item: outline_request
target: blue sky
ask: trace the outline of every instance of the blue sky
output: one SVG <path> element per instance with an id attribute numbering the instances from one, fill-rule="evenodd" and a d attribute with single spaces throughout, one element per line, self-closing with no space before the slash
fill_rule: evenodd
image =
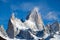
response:
<path id="1" fill-rule="evenodd" d="M 0 25 L 4 25 L 4 27 L 6 30 L 8 26 L 8 22 L 10 17 L 12 13 L 15 13 L 15 15 L 17 18 L 25 20 L 26 16 L 28 15 L 30 10 L 31 10 L 35 7 L 38 7 L 40 10 L 39 11 L 42 17 L 43 21 L 45 25 L 53 22 L 57 20 L 59 23 L 60 21 L 59 22 L 60 18 L 60 0 L 0 0 Z"/>

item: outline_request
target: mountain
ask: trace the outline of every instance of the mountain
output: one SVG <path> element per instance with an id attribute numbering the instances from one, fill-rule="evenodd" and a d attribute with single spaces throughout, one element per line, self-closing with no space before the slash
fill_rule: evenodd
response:
<path id="1" fill-rule="evenodd" d="M 51 25 L 50 29 L 51 27 L 51 32 L 54 33 L 59 32 L 59 25 L 58 21 L 56 21 Z"/>
<path id="2" fill-rule="evenodd" d="M 60 32 L 60 23 L 59 25 L 59 34 Z"/>
<path id="3" fill-rule="evenodd" d="M 22 39 L 25 39 L 25 40 L 50 40 L 51 39 L 51 40 L 56 40 L 54 38 L 60 37 L 60 24 L 58 23 L 58 21 L 55 21 L 54 23 L 51 24 L 47 24 L 46 26 L 44 25 L 43 20 L 42 21 L 41 14 L 39 12 L 38 8 L 36 7 L 33 10 L 30 11 L 29 15 L 27 15 L 26 20 L 24 22 L 21 19 L 15 17 L 14 13 L 13 12 L 8 22 L 8 27 L 6 31 L 5 31 L 3 26 L 0 26 L 0 38 L 2 38 L 0 39 L 1 40 L 1 39 L 6 39 L 6 40 L 22 40 Z M 56 37 L 56 36 L 58 36 Z M 53 39 L 52 39 L 53 38 Z M 58 40 L 58 39 L 57 40 Z"/>
<path id="4" fill-rule="evenodd" d="M 21 37 L 23 36 L 25 38 L 28 37 L 28 36 L 25 37 L 24 34 L 27 35 L 27 34 L 30 35 L 30 37 L 32 37 L 30 34 L 29 31 L 26 32 L 26 30 L 30 29 L 31 31 L 30 32 L 34 35 L 37 36 L 39 35 L 39 33 L 42 33 L 40 32 L 41 31 L 43 30 L 43 23 L 40 14 L 38 12 L 37 8 L 34 8 L 31 13 L 30 13 L 29 18 L 28 20 L 25 21 L 24 23 L 22 21 L 14 16 L 14 12 L 9 20 L 9 22 L 8 22 L 8 29 L 7 29 L 7 34 L 8 34 L 9 38 L 14 38 L 14 37 L 17 37 L 17 35 L 23 35 Z M 20 38 L 20 36 L 18 36 Z M 41 34 L 41 35 L 43 35 Z M 22 31 L 21 30 L 22 30 Z M 25 34 L 26 33 L 26 34 Z"/>
<path id="5" fill-rule="evenodd" d="M 26 19 L 29 19 L 25 21 L 25 23 L 28 27 L 34 31 L 39 31 L 43 30 L 43 26 L 44 26 L 41 16 L 38 11 L 38 8 L 36 6 L 27 17 L 29 17 Z"/>
<path id="6" fill-rule="evenodd" d="M 4 29 L 3 25 L 1 25 L 0 28 L 0 36 L 3 37 L 7 37 L 7 34 L 5 30 Z"/>
<path id="7" fill-rule="evenodd" d="M 47 39 L 51 40 L 49 39 L 53 40 L 59 40 L 60 35 L 60 27 L 58 21 L 53 22 L 55 23 L 49 24 L 45 27 L 45 31 L 43 31 L 47 34 L 44 35 L 48 34 L 50 35 L 46 38 L 44 39 L 48 40 Z M 57 35 L 58 37 L 56 37 Z M 56 38 L 57 38 L 58 39 L 56 39 Z M 59 35 L 59 36 L 58 36 L 58 35 Z"/>
<path id="8" fill-rule="evenodd" d="M 58 21 L 56 21 L 52 24 L 50 24 L 45 27 L 46 31 L 44 32 L 51 33 L 55 33 L 60 31 L 60 27 Z"/>
<path id="9" fill-rule="evenodd" d="M 47 32 L 49 35 L 50 31 L 50 24 L 47 24 L 44 31 L 45 35 Z"/>
<path id="10" fill-rule="evenodd" d="M 1 25 L 0 28 L 0 40 L 6 40 L 6 39 L 8 36 L 5 30 L 4 29 L 3 25 Z"/>
<path id="11" fill-rule="evenodd" d="M 7 33 L 10 38 L 14 38 L 20 31 L 20 30 L 24 30 L 28 28 L 25 28 L 25 26 L 21 21 L 20 19 L 15 18 L 14 13 L 13 13 L 9 21 L 8 26 Z"/>

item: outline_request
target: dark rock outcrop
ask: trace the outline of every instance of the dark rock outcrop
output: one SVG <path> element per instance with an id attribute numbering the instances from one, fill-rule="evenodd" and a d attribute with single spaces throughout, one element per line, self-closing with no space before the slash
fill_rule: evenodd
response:
<path id="1" fill-rule="evenodd" d="M 0 36 L 0 40 L 7 40 L 5 39 Z"/>

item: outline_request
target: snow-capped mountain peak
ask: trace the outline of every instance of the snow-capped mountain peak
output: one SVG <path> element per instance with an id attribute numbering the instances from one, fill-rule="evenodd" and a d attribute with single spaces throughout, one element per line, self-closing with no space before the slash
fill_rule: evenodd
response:
<path id="1" fill-rule="evenodd" d="M 28 26 L 29 27 L 32 29 L 35 29 L 36 31 L 39 30 L 43 30 L 43 24 L 44 26 L 41 16 L 37 7 L 35 7 L 31 12 L 28 17 L 29 17 L 27 21 L 25 22 Z M 30 23 L 31 25 L 29 25 Z M 34 24 L 32 24 L 32 23 L 33 23 Z"/>
<path id="2" fill-rule="evenodd" d="M 15 14 L 13 13 L 12 12 L 11 19 L 14 19 L 15 18 Z"/>
<path id="3" fill-rule="evenodd" d="M 43 40 L 47 39 L 48 40 L 53 37 L 56 38 L 56 35 L 55 34 L 59 35 L 59 37 L 60 37 L 59 33 L 60 35 L 60 25 L 57 21 L 55 22 L 51 25 L 50 24 L 45 27 L 43 26 L 45 26 L 41 17 L 41 14 L 39 12 L 39 8 L 35 7 L 30 13 L 27 18 L 29 19 L 27 21 L 27 19 L 23 22 L 19 19 L 15 17 L 14 13 L 12 13 L 10 20 L 9 18 L 8 27 L 6 31 L 5 31 L 3 26 L 0 26 L 0 37 L 1 37 L 7 40 L 12 40 L 10 39 L 15 40 L 20 39 L 18 40 L 22 39 L 31 40 L 29 39 L 34 40 L 32 39 L 36 40 L 34 39 L 39 40 L 41 40 L 39 39 Z M 54 37 L 54 35 L 55 35 L 55 36 Z"/>
<path id="4" fill-rule="evenodd" d="M 33 11 L 38 12 L 39 10 L 39 8 L 38 7 L 34 7 Z"/>
<path id="5" fill-rule="evenodd" d="M 3 25 L 1 25 L 0 28 L 0 36 L 4 38 L 7 37 L 7 34 L 5 30 L 4 29 Z"/>

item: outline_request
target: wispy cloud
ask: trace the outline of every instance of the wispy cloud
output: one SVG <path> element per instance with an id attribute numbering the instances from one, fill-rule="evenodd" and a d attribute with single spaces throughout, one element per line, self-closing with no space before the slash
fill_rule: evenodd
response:
<path id="1" fill-rule="evenodd" d="M 53 12 L 49 12 L 45 17 L 46 20 L 57 20 L 58 18 L 58 16 Z"/>

